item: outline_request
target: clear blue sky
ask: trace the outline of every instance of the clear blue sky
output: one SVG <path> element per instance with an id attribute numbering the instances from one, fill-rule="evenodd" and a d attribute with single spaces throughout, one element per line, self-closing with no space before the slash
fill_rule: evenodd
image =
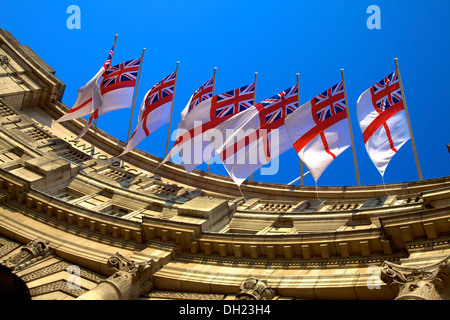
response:
<path id="1" fill-rule="evenodd" d="M 117 33 L 118 38 L 113 64 L 140 57 L 144 46 L 146 50 L 132 130 L 137 122 L 138 108 L 145 93 L 154 84 L 175 70 L 176 62 L 180 61 L 172 128 L 176 128 L 181 113 L 192 92 L 213 75 L 213 68 L 217 66 L 216 94 L 251 83 L 258 71 L 257 100 L 263 100 L 296 83 L 296 73 L 300 73 L 300 98 L 302 104 L 341 80 L 340 69 L 344 67 L 352 125 L 362 185 L 381 183 L 381 177 L 366 153 L 356 117 L 356 101 L 362 92 L 395 70 L 394 57 L 398 59 L 421 168 L 425 179 L 450 176 L 450 155 L 446 146 L 450 141 L 450 105 L 448 97 L 450 82 L 450 4 L 449 0 L 415 1 L 396 0 L 322 1 L 237 1 L 233 0 L 135 1 L 15 1 L 7 0 L 2 2 L 0 27 L 11 32 L 23 44 L 28 45 L 52 67 L 56 70 L 56 75 L 67 85 L 63 101 L 69 108 L 75 103 L 78 88 L 86 83 L 98 70 L 103 63 Z M 324 172 L 318 182 L 320 186 L 334 186 L 357 185 L 351 149 L 347 149 Z M 386 183 L 418 180 L 411 143 L 407 142 L 400 150 L 387 167 L 385 178 Z M 254 175 L 255 180 L 279 183 L 287 183 L 299 176 L 299 157 L 292 149 L 281 156 L 279 173 L 273 176 Z M 131 109 L 124 109 L 104 116 L 97 121 L 100 128 L 123 141 L 126 140 Z M 138 147 L 163 158 L 168 127 L 165 125 L 142 142 Z M 78 5 L 81 11 L 81 29 L 68 30 L 66 23 L 71 14 L 66 13 L 68 5 Z M 366 22 L 371 15 L 365 11 L 371 5 L 377 5 L 381 12 L 381 29 L 368 29 Z M 227 175 L 222 165 L 214 164 L 210 172 Z M 315 185 L 310 175 L 305 178 L 305 185 Z M 198 168 L 206 171 L 206 164 Z"/>

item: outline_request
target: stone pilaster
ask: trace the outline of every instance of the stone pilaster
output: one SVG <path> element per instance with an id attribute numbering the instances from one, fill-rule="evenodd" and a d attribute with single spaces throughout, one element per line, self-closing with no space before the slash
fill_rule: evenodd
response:
<path id="1" fill-rule="evenodd" d="M 411 267 L 398 265 L 385 261 L 382 266 L 381 279 L 398 293 L 396 300 L 450 300 L 450 291 L 448 278 L 450 273 L 450 255 L 444 259 L 436 263 L 428 265 Z"/>
<path id="2" fill-rule="evenodd" d="M 155 267 L 155 262 L 151 260 L 145 263 L 137 263 L 124 257 L 117 252 L 116 255 L 109 258 L 107 265 L 117 271 L 112 276 L 107 279 L 100 282 L 96 287 L 77 298 L 79 300 L 133 300 L 146 293 L 150 292 L 153 288 L 153 274 Z"/>
<path id="3" fill-rule="evenodd" d="M 266 281 L 257 279 L 258 278 L 252 277 L 247 279 L 240 284 L 240 291 L 236 296 L 236 300 L 271 300 L 276 296 L 276 291 L 271 288 Z"/>

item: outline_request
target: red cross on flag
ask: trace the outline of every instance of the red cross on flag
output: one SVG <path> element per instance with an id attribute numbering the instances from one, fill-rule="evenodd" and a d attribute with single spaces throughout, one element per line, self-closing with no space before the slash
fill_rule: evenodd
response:
<path id="1" fill-rule="evenodd" d="M 404 104 L 397 71 L 388 76 L 365 91 L 359 98 L 357 104 L 357 116 L 360 127 L 362 131 L 365 146 L 369 156 L 383 177 L 387 166 L 391 159 L 402 146 L 411 138 L 404 108 Z"/>
<path id="2" fill-rule="evenodd" d="M 122 155 L 130 151 L 134 148 L 144 139 L 157 129 L 169 122 L 171 109 L 171 105 L 173 100 L 177 75 L 177 70 L 156 84 L 148 91 L 143 100 L 138 117 L 138 123 L 130 139 L 121 155 Z"/>
<path id="3" fill-rule="evenodd" d="M 93 122 L 96 119 L 100 116 L 113 111 L 125 108 L 131 108 L 133 95 L 139 71 L 141 59 L 136 59 L 121 63 L 106 70 L 99 79 L 99 90 L 94 90 L 93 99 L 93 110 L 91 113 L 87 123 L 76 139 L 80 138 L 86 133 Z"/>
<path id="4" fill-rule="evenodd" d="M 285 129 L 285 119 L 295 111 L 298 107 L 298 84 L 283 91 L 272 97 L 261 102 L 223 122 L 215 128 L 218 131 L 212 131 L 208 133 L 212 139 L 215 148 L 220 156 L 224 166 L 230 176 L 237 185 L 241 185 L 252 173 L 267 164 L 292 147 L 291 143 Z M 269 168 L 261 174 L 276 174 L 278 167 L 274 164 L 273 168 Z M 223 141 L 218 137 L 226 137 Z"/>
<path id="5" fill-rule="evenodd" d="M 214 147 L 211 142 L 208 132 L 214 129 L 220 124 L 237 114 L 249 109 L 254 103 L 255 83 L 253 83 L 206 99 L 194 106 L 179 123 L 177 129 L 177 138 L 175 144 L 160 165 L 169 160 L 179 152 L 185 168 L 188 173 L 195 169 L 195 168 L 215 155 Z"/>
<path id="6" fill-rule="evenodd" d="M 351 140 L 349 126 L 347 118 L 347 110 L 344 92 L 343 82 L 342 81 L 312 99 L 303 105 L 290 115 L 285 121 L 286 130 L 293 145 L 299 156 L 308 168 L 313 177 L 317 181 L 322 173 L 334 159 L 351 145 Z"/>
<path id="7" fill-rule="evenodd" d="M 78 89 L 78 93 L 77 100 L 69 111 L 55 122 L 61 122 L 83 117 L 92 113 L 94 110 L 93 100 L 95 100 L 95 96 L 100 97 L 100 85 L 102 82 L 105 71 L 109 69 L 111 64 L 115 46 L 114 44 L 105 62 L 101 68 L 95 76 L 87 83 L 82 87 Z"/>
<path id="8" fill-rule="evenodd" d="M 190 99 L 185 108 L 181 113 L 181 118 L 182 120 L 186 118 L 187 114 L 196 106 L 200 103 L 208 99 L 212 98 L 213 94 L 213 90 L 214 86 L 215 76 L 213 76 L 199 88 L 193 93 Z"/>

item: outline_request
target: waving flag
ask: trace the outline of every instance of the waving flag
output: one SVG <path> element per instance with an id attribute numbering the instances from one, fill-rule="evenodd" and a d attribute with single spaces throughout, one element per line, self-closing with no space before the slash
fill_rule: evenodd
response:
<path id="1" fill-rule="evenodd" d="M 214 156 L 214 146 L 212 145 L 207 132 L 234 115 L 251 107 L 254 103 L 255 83 L 248 85 L 217 95 L 200 103 L 195 106 L 178 125 L 177 134 L 177 140 L 172 149 L 161 164 L 164 163 L 179 152 L 185 168 L 188 173 L 195 169 L 199 165 Z"/>
<path id="2" fill-rule="evenodd" d="M 87 123 L 77 138 L 78 139 L 86 133 L 95 119 L 104 114 L 117 110 L 131 107 L 134 90 L 136 83 L 140 65 L 141 59 L 137 59 L 124 62 L 112 67 L 105 71 L 100 79 L 101 81 L 99 95 L 98 93 L 94 94 L 94 99 L 93 110 L 91 113 Z"/>
<path id="3" fill-rule="evenodd" d="M 317 181 L 328 165 L 341 153 L 351 145 L 351 141 L 344 93 L 343 82 L 340 82 L 309 101 L 293 112 L 291 116 L 286 119 L 285 124 L 287 132 L 292 143 L 299 156 L 308 168 L 313 177 Z"/>
<path id="4" fill-rule="evenodd" d="M 177 70 L 175 72 L 166 77 L 161 81 L 156 84 L 149 90 L 145 96 L 141 106 L 138 118 L 138 123 L 125 149 L 121 155 L 125 154 L 137 146 L 139 143 L 153 132 L 165 124 L 169 122 L 170 116 L 171 105 L 173 98 L 176 79 L 177 75 Z"/>
<path id="5" fill-rule="evenodd" d="M 294 112 L 298 107 L 298 84 L 270 98 L 263 101 L 234 116 L 216 127 L 218 131 L 209 133 L 213 142 L 215 149 L 219 153 L 224 166 L 231 177 L 238 186 L 249 176 L 255 171 L 271 161 L 292 147 L 291 143 L 285 129 L 285 121 L 286 117 Z M 221 137 L 227 137 L 223 143 L 220 139 L 213 139 L 214 135 L 219 132 Z M 231 129 L 233 132 L 231 135 L 226 132 Z"/>
<path id="6" fill-rule="evenodd" d="M 83 117 L 90 114 L 94 111 L 93 98 L 94 100 L 94 92 L 97 91 L 95 96 L 99 97 L 100 84 L 105 71 L 109 69 L 111 65 L 112 59 L 114 53 L 115 45 L 113 45 L 104 64 L 95 76 L 86 84 L 78 90 L 78 96 L 76 101 L 70 110 L 64 115 L 55 122 L 61 122 L 78 118 Z"/>
<path id="7" fill-rule="evenodd" d="M 236 114 L 249 108 L 254 105 L 254 94 L 255 86 L 256 85 L 253 84 L 243 87 L 224 93 L 217 95 L 212 103 L 212 106 L 210 110 L 210 118 L 214 120 L 217 119 L 223 119 Z"/>
<path id="8" fill-rule="evenodd" d="M 132 99 L 139 71 L 141 60 L 141 58 L 121 63 L 105 71 L 101 87 L 101 94 L 103 99 L 103 103 L 99 108 L 99 116 L 115 110 L 126 108 L 130 108 L 132 103 Z"/>
<path id="9" fill-rule="evenodd" d="M 369 156 L 383 177 L 387 166 L 391 159 L 402 146 L 411 138 L 404 108 L 403 99 L 399 82 L 398 73 L 394 72 L 362 93 L 357 102 L 357 116 L 359 124 L 363 134 L 364 143 Z"/>
<path id="10" fill-rule="evenodd" d="M 212 98 L 213 94 L 214 82 L 214 76 L 213 76 L 198 89 L 193 93 L 188 103 L 185 108 L 181 113 L 181 119 L 183 120 L 192 109 L 197 105 L 202 102 L 211 98 Z"/>

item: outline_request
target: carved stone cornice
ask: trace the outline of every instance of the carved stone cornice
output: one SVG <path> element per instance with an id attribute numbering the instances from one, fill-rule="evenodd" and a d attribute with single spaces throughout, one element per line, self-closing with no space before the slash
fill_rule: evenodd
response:
<path id="1" fill-rule="evenodd" d="M 80 300 L 133 300 L 144 294 L 150 292 L 153 288 L 153 274 L 155 270 L 155 261 L 152 259 L 146 262 L 137 263 L 124 257 L 120 253 L 116 253 L 116 255 L 109 258 L 107 262 L 108 266 L 116 271 L 112 276 L 107 279 L 100 282 L 99 285 L 77 298 Z"/>
<path id="2" fill-rule="evenodd" d="M 13 272 L 17 272 L 46 257 L 53 253 L 49 246 L 49 242 L 44 240 L 36 239 L 23 246 L 18 253 L 12 256 L 5 260 L 0 261 L 0 264 L 8 268 Z"/>
<path id="3" fill-rule="evenodd" d="M 419 267 L 411 267 L 398 265 L 385 261 L 382 266 L 381 279 L 398 293 L 396 300 L 447 300 L 450 298 L 449 293 L 449 285 L 448 278 L 450 274 L 450 255 L 436 263 Z"/>
<path id="4" fill-rule="evenodd" d="M 265 280 L 260 280 L 254 277 L 250 277 L 241 283 L 239 292 L 236 296 L 236 300 L 271 300 L 276 296 L 276 291 L 271 288 Z"/>

